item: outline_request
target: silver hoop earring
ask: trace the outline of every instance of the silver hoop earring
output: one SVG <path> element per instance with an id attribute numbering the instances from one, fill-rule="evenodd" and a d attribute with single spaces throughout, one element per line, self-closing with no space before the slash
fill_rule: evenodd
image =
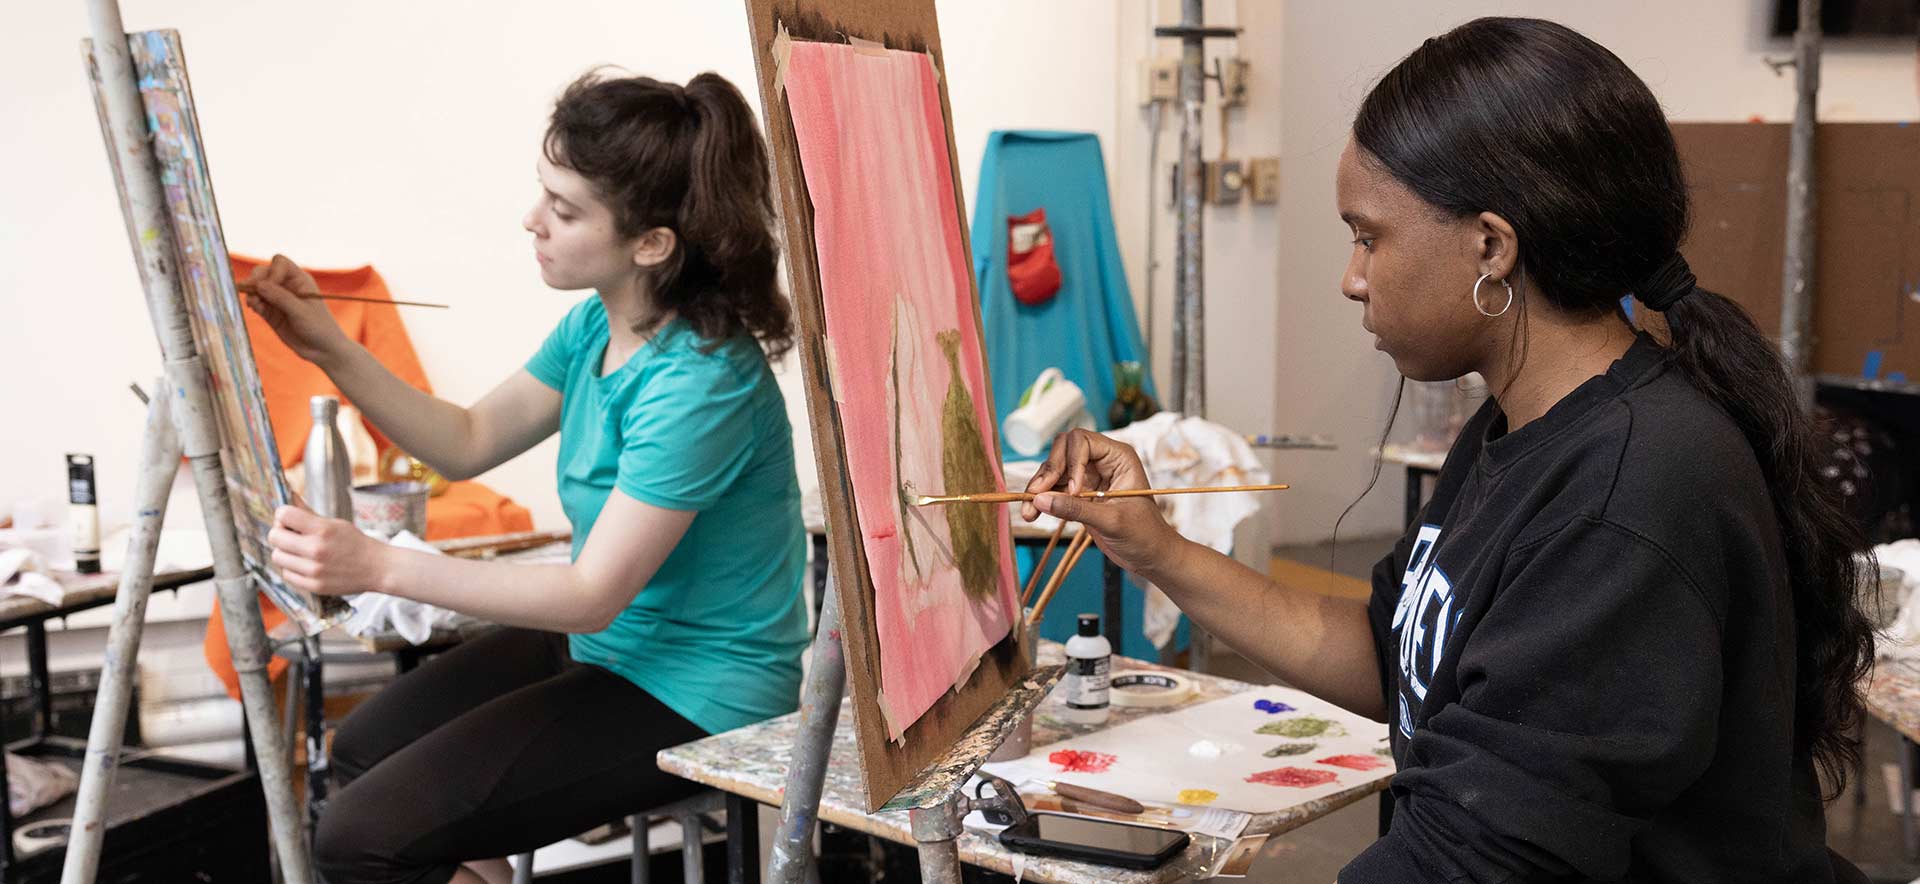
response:
<path id="1" fill-rule="evenodd" d="M 1481 304 L 1479 297 L 1480 286 L 1490 278 L 1491 274 L 1483 274 L 1475 283 L 1472 293 L 1473 302 L 1476 310 L 1484 316 L 1490 318 L 1497 318 L 1504 315 L 1511 308 L 1514 298 L 1513 288 L 1510 283 L 1505 280 L 1498 281 L 1506 290 L 1506 301 L 1498 312 L 1487 312 Z"/>

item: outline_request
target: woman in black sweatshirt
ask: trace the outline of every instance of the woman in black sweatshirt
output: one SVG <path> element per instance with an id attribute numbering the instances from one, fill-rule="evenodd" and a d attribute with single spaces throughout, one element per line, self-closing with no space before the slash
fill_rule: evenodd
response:
<path id="1" fill-rule="evenodd" d="M 1814 436 L 1777 353 L 1739 306 L 1697 286 L 1679 250 L 1688 202 L 1674 140 L 1654 95 L 1613 53 L 1567 28 L 1542 20 L 1481 18 L 1428 41 L 1383 77 L 1363 102 L 1338 169 L 1339 212 L 1355 237 L 1341 292 L 1362 306 L 1361 322 L 1405 377 L 1432 382 L 1479 371 L 1495 395 L 1460 433 L 1423 515 L 1375 571 L 1370 605 L 1288 588 L 1177 535 L 1144 499 L 1092 501 L 1042 494 L 1033 507 L 1089 526 L 1105 554 L 1163 589 L 1200 625 L 1289 683 L 1391 725 L 1396 806 L 1389 831 L 1342 872 L 1340 881 L 1829 881 L 1858 873 L 1826 851 L 1823 800 L 1838 793 L 1858 748 L 1848 737 L 1860 711 L 1855 683 L 1871 661 L 1870 631 L 1853 605 L 1860 535 L 1816 477 Z M 1061 439 L 1029 490 L 1146 487 L 1145 474 L 1128 447 L 1079 431 Z M 1621 307 L 1628 294 L 1661 319 L 1636 330 Z"/>

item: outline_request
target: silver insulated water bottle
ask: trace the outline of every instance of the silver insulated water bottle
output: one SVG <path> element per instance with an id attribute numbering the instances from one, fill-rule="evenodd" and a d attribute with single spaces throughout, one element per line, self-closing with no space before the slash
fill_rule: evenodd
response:
<path id="1" fill-rule="evenodd" d="M 317 395 L 310 398 L 310 410 L 313 423 L 307 438 L 303 456 L 306 480 L 306 497 L 308 504 L 316 514 L 330 518 L 351 519 L 351 465 L 344 439 L 337 428 L 338 400 L 334 397 Z"/>

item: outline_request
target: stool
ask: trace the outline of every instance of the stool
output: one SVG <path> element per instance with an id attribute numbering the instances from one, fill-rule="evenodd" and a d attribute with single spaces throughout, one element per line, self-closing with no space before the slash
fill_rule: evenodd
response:
<path id="1" fill-rule="evenodd" d="M 702 816 L 727 806 L 723 792 L 708 790 L 683 800 L 636 813 L 626 818 L 632 830 L 633 855 L 631 862 L 631 881 L 635 884 L 647 884 L 650 879 L 649 825 L 654 820 L 670 818 L 678 822 L 682 831 L 682 852 L 685 884 L 704 884 Z M 533 873 L 533 852 L 525 852 L 514 857 L 514 884 L 531 884 Z M 745 802 L 746 813 L 758 813 L 754 805 Z"/>

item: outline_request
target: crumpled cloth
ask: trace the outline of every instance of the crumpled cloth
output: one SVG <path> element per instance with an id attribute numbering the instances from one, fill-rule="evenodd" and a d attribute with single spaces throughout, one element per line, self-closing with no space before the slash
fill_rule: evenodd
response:
<path id="1" fill-rule="evenodd" d="M 63 765 L 24 757 L 9 752 L 5 754 L 8 806 L 12 819 L 17 821 L 35 810 L 51 805 L 77 790 L 78 775 Z"/>
<path id="2" fill-rule="evenodd" d="M 21 595 L 31 597 L 56 608 L 64 602 L 66 588 L 47 573 L 47 567 L 33 550 L 25 547 L 0 548 L 0 595 Z"/>
<path id="3" fill-rule="evenodd" d="M 1204 419 L 1163 412 L 1105 434 L 1130 445 L 1137 451 L 1153 488 L 1205 487 L 1269 483 L 1271 474 L 1258 460 L 1243 434 Z M 1236 526 L 1260 509 L 1261 502 L 1256 492 L 1180 495 L 1154 498 L 1167 521 L 1185 538 L 1230 555 Z M 1157 587 L 1146 585 L 1143 632 L 1157 648 L 1164 648 L 1173 639 L 1180 616 L 1179 608 Z"/>
<path id="4" fill-rule="evenodd" d="M 1898 614 L 1887 626 L 1877 631 L 1875 637 L 1876 657 L 1880 659 L 1901 660 L 1920 660 L 1920 595 L 1913 591 L 1920 582 L 1920 540 L 1905 539 L 1874 547 L 1875 556 L 1880 565 L 1896 568 L 1901 572 L 1900 585 L 1881 587 L 1882 598 L 1898 600 Z"/>
<path id="5" fill-rule="evenodd" d="M 412 645 L 427 643 L 435 628 L 453 630 L 473 619 L 466 615 L 447 609 L 396 596 L 375 592 L 369 592 L 344 597 L 354 611 L 341 625 L 351 636 L 362 637 L 396 632 Z M 407 531 L 402 531 L 387 541 L 393 545 L 435 555 L 444 555 L 437 548 Z"/>

